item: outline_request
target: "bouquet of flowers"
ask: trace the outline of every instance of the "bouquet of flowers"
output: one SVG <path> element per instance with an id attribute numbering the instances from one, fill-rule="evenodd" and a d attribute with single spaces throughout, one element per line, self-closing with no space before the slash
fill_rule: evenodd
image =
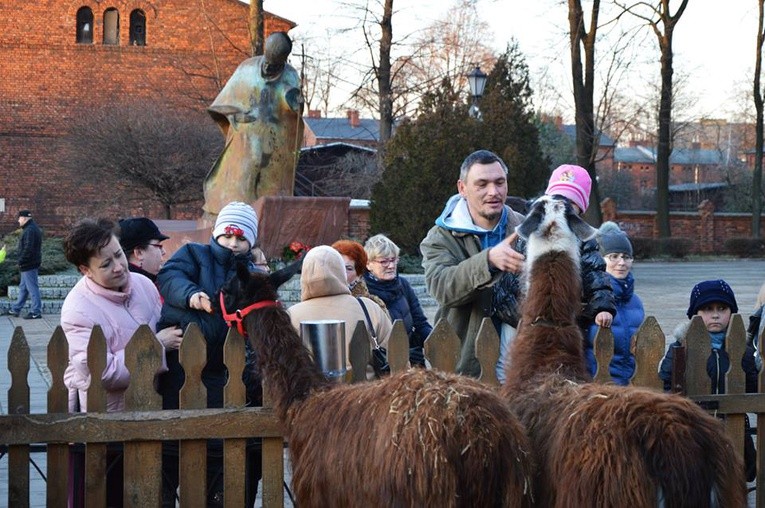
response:
<path id="1" fill-rule="evenodd" d="M 297 241 L 292 241 L 289 245 L 285 246 L 282 252 L 282 260 L 289 262 L 296 260 L 301 259 L 310 248 L 309 246 L 301 242 Z"/>

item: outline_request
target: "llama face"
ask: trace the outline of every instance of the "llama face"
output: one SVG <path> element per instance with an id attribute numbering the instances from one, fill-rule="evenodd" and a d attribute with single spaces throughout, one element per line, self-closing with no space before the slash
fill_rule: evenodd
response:
<path id="1" fill-rule="evenodd" d="M 226 282 L 221 288 L 221 292 L 224 296 L 224 305 L 229 311 L 246 307 L 251 304 L 262 301 L 278 299 L 277 288 L 298 272 L 303 264 L 301 260 L 271 274 L 261 272 L 249 272 L 248 267 L 242 263 L 237 264 L 237 274 Z"/>
<path id="2" fill-rule="evenodd" d="M 579 257 L 579 243 L 589 239 L 595 234 L 596 230 L 580 218 L 568 201 L 546 196 L 542 196 L 533 203 L 530 212 L 524 221 L 517 228 L 518 235 L 527 240 L 527 264 L 532 264 L 534 260 L 544 253 L 555 251 L 566 252 L 578 261 Z"/>

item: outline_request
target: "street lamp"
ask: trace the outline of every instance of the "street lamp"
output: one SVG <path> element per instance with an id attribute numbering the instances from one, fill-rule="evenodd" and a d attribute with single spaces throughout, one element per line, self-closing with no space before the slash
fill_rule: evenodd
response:
<path id="1" fill-rule="evenodd" d="M 478 106 L 478 99 L 482 98 L 488 76 L 482 71 L 477 64 L 475 67 L 467 76 L 470 91 L 473 101 L 469 111 L 470 116 L 481 121 L 482 115 Z"/>

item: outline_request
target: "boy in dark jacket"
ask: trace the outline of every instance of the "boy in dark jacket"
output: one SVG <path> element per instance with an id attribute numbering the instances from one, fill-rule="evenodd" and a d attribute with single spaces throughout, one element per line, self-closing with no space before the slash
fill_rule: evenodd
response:
<path id="1" fill-rule="evenodd" d="M 207 405 L 211 408 L 223 407 L 223 391 L 228 378 L 223 359 L 223 348 L 229 327 L 219 312 L 213 313 L 211 300 L 222 285 L 235 274 L 238 261 L 247 263 L 251 271 L 255 270 L 251 250 L 257 239 L 258 221 L 255 211 L 250 205 L 240 202 L 231 202 L 220 210 L 208 245 L 188 243 L 181 247 L 163 267 L 157 276 L 157 285 L 164 300 L 158 329 L 179 325 L 184 331 L 190 323 L 197 323 L 207 343 L 207 362 L 201 376 L 207 390 Z M 177 350 L 167 354 L 168 372 L 159 377 L 159 390 L 163 397 L 163 409 L 176 409 L 179 404 L 179 391 L 184 382 L 184 375 L 178 360 Z M 218 441 L 208 444 L 208 506 L 222 506 L 223 497 L 222 458 L 222 444 Z M 261 474 L 260 443 L 248 443 L 247 470 L 247 506 L 252 506 Z M 173 498 L 178 477 L 177 449 L 169 445 L 165 447 L 164 475 L 167 480 L 164 490 L 164 505 L 174 506 Z M 247 405 L 261 406 L 261 385 L 254 369 L 254 354 L 247 342 L 247 359 L 243 378 L 247 391 Z"/>
<path id="2" fill-rule="evenodd" d="M 732 315 L 738 312 L 737 301 L 731 288 L 723 279 L 703 281 L 695 285 L 691 292 L 687 316 L 690 320 L 696 315 L 701 316 L 711 340 L 711 352 L 707 362 L 707 372 L 711 381 L 710 394 L 725 394 L 725 376 L 730 367 L 730 358 L 725 349 L 725 338 Z M 659 377 L 664 381 L 664 390 L 669 391 L 672 387 L 672 365 L 675 349 L 683 347 L 681 340 L 686 334 L 691 322 L 678 326 L 674 333 L 676 340 L 668 349 L 659 366 Z M 754 348 L 748 343 L 740 365 L 745 373 L 747 393 L 757 392 L 757 380 L 758 372 L 754 358 Z M 747 481 L 753 481 L 756 474 L 755 454 L 753 441 L 749 431 L 750 427 L 748 416 L 745 421 L 747 431 L 744 454 Z"/>

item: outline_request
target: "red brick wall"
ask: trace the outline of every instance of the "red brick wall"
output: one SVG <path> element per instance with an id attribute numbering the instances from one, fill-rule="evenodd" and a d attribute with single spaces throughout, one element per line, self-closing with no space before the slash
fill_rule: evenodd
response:
<path id="1" fill-rule="evenodd" d="M 166 104 L 168 109 L 191 108 L 204 111 L 239 63 L 249 56 L 248 5 L 235 0 L 164 0 L 160 2 L 141 0 L 101 2 L 93 0 L 0 0 L 0 12 L 5 23 L 0 34 L 0 197 L 6 199 L 6 213 L 0 215 L 0 235 L 16 227 L 16 213 L 20 208 L 32 207 L 40 225 L 52 234 L 63 234 L 69 224 L 84 216 L 91 215 L 162 217 L 162 206 L 152 200 L 138 199 L 134 192 L 103 183 L 99 185 L 83 184 L 79 176 L 68 174 L 58 163 L 63 156 L 62 138 L 73 123 L 93 110 L 112 103 L 148 99 Z M 94 19 L 93 44 L 76 44 L 76 11 L 83 6 L 91 7 Z M 110 7 L 118 8 L 120 16 L 120 42 L 118 46 L 103 45 L 103 12 Z M 129 46 L 130 12 L 141 8 L 146 14 L 146 46 Z M 266 14 L 265 33 L 289 29 L 294 25 L 287 20 Z M 176 218 L 195 219 L 200 216 L 202 193 L 200 188 L 200 202 L 176 210 Z"/>
<path id="2" fill-rule="evenodd" d="M 369 207 L 353 206 L 349 208 L 348 221 L 346 228 L 346 234 L 349 239 L 352 239 L 363 243 L 370 235 L 370 224 L 369 219 L 370 211 Z"/>
<path id="3" fill-rule="evenodd" d="M 692 241 L 691 254 L 723 254 L 725 242 L 732 238 L 747 238 L 751 236 L 751 214 L 737 213 L 714 213 L 713 206 L 708 200 L 700 205 L 698 212 L 671 212 L 670 219 L 673 238 L 686 238 Z M 658 238 L 658 229 L 655 212 L 647 211 L 620 211 L 616 209 L 614 201 L 607 198 L 602 202 L 603 220 L 615 221 L 631 237 Z M 348 214 L 348 220 L 345 226 L 345 237 L 363 242 L 372 234 L 369 223 L 369 206 L 350 206 Z M 765 216 L 761 221 L 761 228 L 765 231 Z M 423 230 L 423 237 L 427 233 Z"/>
<path id="4" fill-rule="evenodd" d="M 709 201 L 705 201 L 700 204 L 697 212 L 670 212 L 670 227 L 673 238 L 688 238 L 692 243 L 691 252 L 697 254 L 720 254 L 724 252 L 724 246 L 726 241 L 732 238 L 746 238 L 751 237 L 751 214 L 741 213 L 715 213 L 713 205 Z M 631 237 L 658 238 L 658 228 L 655 212 L 647 211 L 618 211 L 612 199 L 607 199 L 602 202 L 603 220 L 615 221 Z M 762 217 L 760 226 L 761 230 L 765 230 L 765 217 Z"/>

